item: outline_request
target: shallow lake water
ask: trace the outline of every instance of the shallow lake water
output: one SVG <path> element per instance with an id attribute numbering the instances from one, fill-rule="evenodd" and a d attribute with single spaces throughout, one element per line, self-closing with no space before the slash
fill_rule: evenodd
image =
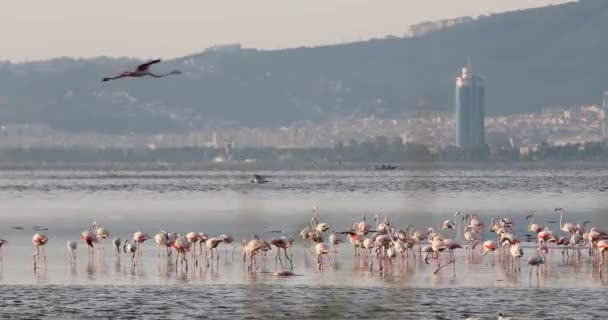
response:
<path id="1" fill-rule="evenodd" d="M 556 206 L 565 208 L 565 221 L 578 223 L 589 220 L 594 227 L 608 226 L 608 168 L 574 166 L 563 168 L 423 168 L 382 172 L 366 170 L 288 171 L 235 171 L 123 170 L 112 174 L 99 170 L 0 170 L 0 237 L 9 241 L 3 248 L 3 261 L 0 276 L 2 303 L 0 315 L 17 317 L 186 318 L 196 317 L 219 318 L 334 318 L 345 317 L 378 318 L 465 319 L 468 315 L 494 320 L 500 312 L 518 319 L 594 319 L 608 311 L 602 307 L 608 280 L 600 278 L 597 261 L 582 249 L 582 255 L 562 255 L 561 249 L 551 250 L 538 278 L 530 275 L 525 259 L 536 254 L 533 243 L 525 243 L 521 273 L 507 268 L 504 256 L 496 252 L 485 257 L 463 249 L 456 252 L 456 263 L 433 275 L 433 264 L 428 265 L 418 256 L 395 262 L 394 271 L 382 273 L 369 270 L 356 263 L 351 245 L 346 242 L 329 254 L 326 269 L 318 272 L 315 255 L 306 252 L 299 239 L 292 250 L 296 277 L 279 277 L 271 275 L 275 270 L 274 250 L 269 252 L 264 266 L 255 274 L 248 272 L 242 261 L 240 242 L 255 233 L 266 240 L 276 236 L 272 229 L 296 237 L 299 230 L 309 224 L 313 206 L 317 206 L 320 220 L 329 223 L 333 230 L 340 231 L 360 220 L 363 212 L 372 225 L 374 215 L 388 216 L 394 226 L 404 229 L 409 223 L 422 231 L 431 226 L 437 228 L 456 211 L 478 214 L 487 225 L 492 217 L 513 218 L 516 235 L 522 239 L 527 235 L 525 216 L 534 213 L 536 221 L 561 234 Z M 207 267 L 202 257 L 197 267 L 191 259 L 188 270 L 176 265 L 173 259 L 160 258 L 153 238 L 145 243 L 143 255 L 134 268 L 126 254 L 116 258 L 109 240 L 91 259 L 79 235 L 95 221 L 110 231 L 111 237 L 129 238 L 139 229 L 153 236 L 161 230 L 185 233 L 195 231 L 215 236 L 224 233 L 237 238 L 237 249 L 219 247 L 220 260 Z M 40 227 L 50 240 L 45 247 L 47 263 L 34 271 L 32 267 L 32 227 Z M 79 241 L 76 263 L 70 263 L 66 246 L 68 240 Z M 271 182 L 261 185 L 250 183 L 252 173 L 265 174 Z M 483 238 L 494 239 L 494 235 L 486 232 Z M 445 237 L 460 236 L 444 233 Z"/>

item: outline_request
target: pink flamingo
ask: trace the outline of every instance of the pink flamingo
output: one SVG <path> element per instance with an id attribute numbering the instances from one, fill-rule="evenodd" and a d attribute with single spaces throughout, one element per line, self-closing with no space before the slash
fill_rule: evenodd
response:
<path id="1" fill-rule="evenodd" d="M 48 242 L 48 238 L 45 234 L 37 233 L 33 235 L 32 241 L 34 249 L 33 258 L 33 264 L 35 269 L 37 266 L 38 258 L 40 254 L 40 249 L 42 249 L 42 253 L 44 260 L 45 266 L 46 264 L 46 256 L 44 248 L 44 245 Z"/>
<path id="2" fill-rule="evenodd" d="M 98 240 L 94 232 L 90 231 L 91 230 L 86 230 L 81 233 L 81 240 L 87 243 L 89 256 L 91 256 L 95 252 L 91 250 L 95 247 L 94 246 L 93 244 L 97 242 Z"/>
<path id="3" fill-rule="evenodd" d="M 225 249 L 225 253 L 227 257 L 227 247 L 228 245 L 232 245 L 233 247 L 232 255 L 232 259 L 234 259 L 234 253 L 236 249 L 236 247 L 234 244 L 234 238 L 230 236 L 223 234 L 222 233 L 219 237 L 219 238 L 223 244 Z"/>
<path id="4" fill-rule="evenodd" d="M 283 250 L 285 258 L 290 262 L 291 268 L 293 271 L 293 264 L 292 260 L 287 254 L 287 249 L 291 247 L 293 242 L 293 239 L 283 236 L 284 237 L 274 238 L 270 240 L 270 244 L 275 246 L 277 249 L 277 254 L 275 258 L 275 271 L 277 268 L 277 259 L 279 263 L 280 261 L 281 267 L 283 267 L 283 263 L 280 256 L 281 250 Z"/>
<path id="5" fill-rule="evenodd" d="M 180 254 L 182 255 L 182 259 L 179 264 L 183 267 L 184 261 L 186 265 L 186 270 L 188 269 L 188 265 L 186 257 L 186 252 L 190 250 L 191 243 L 188 239 L 184 237 L 180 237 L 174 242 L 173 247 L 177 252 L 176 259 L 176 267 Z"/>
<path id="6" fill-rule="evenodd" d="M 133 234 L 133 241 L 137 247 L 137 253 L 141 256 L 144 252 L 144 247 L 143 249 L 144 242 L 150 238 L 147 233 L 144 233 L 140 231 L 138 231 Z"/>
<path id="7" fill-rule="evenodd" d="M 219 254 L 217 250 L 218 245 L 222 242 L 222 239 L 218 238 L 210 238 L 206 240 L 206 246 L 210 251 L 210 255 L 207 259 L 207 267 L 209 267 L 209 259 L 214 260 L 214 253 L 213 255 L 214 249 L 216 254 L 215 256 L 217 260 L 219 264 Z"/>
<path id="8" fill-rule="evenodd" d="M 596 246 L 599 252 L 600 256 L 599 268 L 600 274 L 600 278 L 602 275 L 602 266 L 604 263 L 604 254 L 608 249 L 608 240 L 602 240 L 598 241 Z"/>
<path id="9" fill-rule="evenodd" d="M 328 243 L 322 242 L 321 243 L 317 243 L 315 246 L 315 252 L 317 256 L 318 266 L 318 270 L 321 271 L 324 269 L 323 256 L 328 254 L 330 250 L 330 247 Z"/>
<path id="10" fill-rule="evenodd" d="M 161 248 L 165 248 L 166 253 L 172 245 L 169 245 L 169 236 L 165 231 L 161 231 L 161 233 L 155 235 L 154 239 L 158 246 L 159 257 L 161 256 L 162 250 Z"/>
<path id="11" fill-rule="evenodd" d="M 133 77 L 137 78 L 141 77 L 150 76 L 156 78 L 160 78 L 171 75 L 177 75 L 181 74 L 181 71 L 176 70 L 163 74 L 155 74 L 149 71 L 149 67 L 154 64 L 161 62 L 161 59 L 157 59 L 145 63 L 138 66 L 135 70 L 131 71 L 126 71 L 117 76 L 113 77 L 109 77 L 103 78 L 104 82 L 118 79 L 128 77 Z"/>

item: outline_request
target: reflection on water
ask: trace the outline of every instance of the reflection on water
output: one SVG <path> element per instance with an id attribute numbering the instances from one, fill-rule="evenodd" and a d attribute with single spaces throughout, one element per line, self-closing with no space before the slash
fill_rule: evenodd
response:
<path id="1" fill-rule="evenodd" d="M 88 257 L 87 247 L 80 242 L 75 263 L 70 263 L 64 243 L 77 240 L 94 219 L 120 239 L 131 239 L 134 231 L 141 230 L 153 235 L 161 230 L 187 232 L 194 231 L 216 236 L 225 233 L 240 241 L 256 233 L 266 239 L 276 236 L 270 229 L 295 236 L 302 227 L 310 224 L 312 206 L 318 206 L 320 217 L 338 232 L 361 218 L 361 213 L 387 215 L 398 229 L 411 224 L 421 231 L 432 225 L 436 228 L 456 210 L 478 214 L 487 224 L 491 217 L 507 216 L 513 218 L 516 235 L 522 238 L 527 234 L 525 216 L 533 212 L 538 222 L 559 233 L 559 216 L 552 211 L 557 207 L 565 207 L 567 222 L 579 223 L 589 219 L 594 226 L 608 226 L 608 198 L 605 193 L 608 170 L 604 168 L 523 169 L 444 169 L 385 172 L 363 171 L 285 171 L 263 172 L 272 182 L 262 185 L 249 184 L 251 172 L 229 171 L 175 171 L 121 172 L 114 178 L 97 171 L 0 171 L 0 212 L 4 212 L 0 235 L 10 242 L 3 247 L 3 261 L 0 266 L 1 295 L 7 307 L 0 307 L 0 318 L 18 307 L 26 310 L 24 317 L 41 317 L 26 298 L 37 290 L 53 292 L 45 297 L 45 316 L 51 317 L 71 312 L 70 317 L 111 317 L 125 312 L 135 318 L 160 316 L 173 313 L 184 316 L 205 314 L 209 318 L 240 318 L 257 310 L 259 315 L 278 314 L 288 317 L 342 317 L 362 314 L 377 317 L 459 319 L 469 314 L 492 318 L 503 308 L 522 319 L 568 319 L 577 304 L 589 308 L 588 314 L 574 319 L 586 319 L 607 310 L 591 301 L 599 298 L 608 280 L 599 274 L 598 263 L 584 249 L 582 256 L 562 255 L 561 249 L 551 250 L 538 278 L 531 278 L 525 260 L 537 252 L 526 242 L 521 273 L 506 265 L 505 253 L 496 252 L 485 257 L 463 250 L 456 252 L 456 262 L 435 275 L 433 265 L 427 265 L 419 256 L 396 262 L 390 273 L 369 272 L 369 261 L 356 261 L 350 244 L 343 244 L 328 256 L 333 265 L 319 273 L 315 255 L 305 253 L 300 241 L 292 250 L 296 277 L 275 277 L 274 247 L 266 259 L 259 259 L 259 273 L 248 273 L 238 248 L 235 255 L 220 249 L 220 259 L 208 265 L 203 256 L 196 262 L 189 256 L 188 269 L 176 263 L 174 254 L 170 259 L 160 257 L 153 240 L 146 242 L 143 256 L 134 267 L 127 255 L 115 256 L 107 240 L 107 249 Z M 48 262 L 32 271 L 31 238 L 35 230 L 43 230 L 50 239 L 46 247 Z M 192 297 L 179 304 L 166 304 L 177 295 Z M 62 309 L 54 305 L 72 303 L 74 308 Z M 124 309 L 128 300 L 141 307 Z"/>

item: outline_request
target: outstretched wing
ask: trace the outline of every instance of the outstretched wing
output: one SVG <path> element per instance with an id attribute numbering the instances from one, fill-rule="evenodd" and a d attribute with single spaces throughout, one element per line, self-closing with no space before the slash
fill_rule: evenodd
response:
<path id="1" fill-rule="evenodd" d="M 263 179 L 263 177 L 261 175 L 255 174 L 253 175 L 254 179 L 259 181 Z"/>
<path id="2" fill-rule="evenodd" d="M 161 59 L 155 59 L 157 60 L 153 60 L 140 65 L 137 67 L 137 71 L 143 71 L 147 70 L 150 65 L 155 64 L 161 62 Z"/>

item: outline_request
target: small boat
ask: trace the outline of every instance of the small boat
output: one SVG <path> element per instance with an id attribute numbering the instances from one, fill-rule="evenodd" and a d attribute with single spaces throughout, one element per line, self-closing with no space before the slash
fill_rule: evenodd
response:
<path id="1" fill-rule="evenodd" d="M 378 165 L 374 166 L 374 169 L 377 170 L 394 170 L 398 167 L 391 165 L 386 165 L 382 164 L 384 165 Z"/>

